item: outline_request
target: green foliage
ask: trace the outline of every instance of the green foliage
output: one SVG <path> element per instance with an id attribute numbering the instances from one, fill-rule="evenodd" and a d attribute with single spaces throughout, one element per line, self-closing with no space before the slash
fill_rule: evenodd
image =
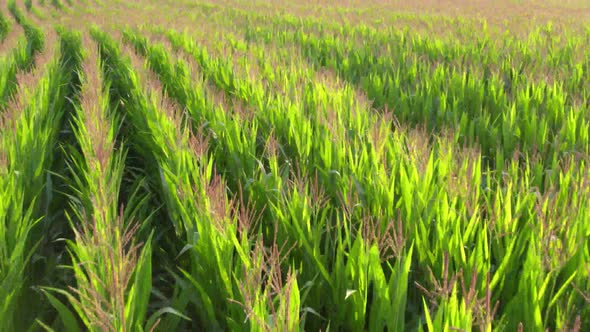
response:
<path id="1" fill-rule="evenodd" d="M 0 42 L 4 40 L 10 31 L 11 27 L 10 23 L 5 15 L 3 11 L 0 11 Z"/>
<path id="2" fill-rule="evenodd" d="M 0 281 L 5 303 L 0 312 L 0 330 L 29 327 L 13 318 L 32 301 L 25 290 L 32 282 L 24 277 L 33 257 L 46 257 L 37 243 L 50 237 L 49 217 L 63 209 L 69 223 L 59 255 L 67 256 L 64 284 L 54 285 L 51 276 L 42 291 L 55 316 L 37 313 L 38 323 L 47 330 L 170 331 L 315 331 L 590 330 L 590 257 L 588 253 L 590 229 L 590 87 L 588 83 L 588 32 L 557 31 L 548 23 L 518 37 L 507 32 L 499 37 L 467 20 L 439 20 L 450 32 L 429 35 L 370 22 L 333 22 L 265 10 L 241 9 L 194 2 L 185 16 L 199 27 L 181 31 L 157 24 L 122 28 L 120 41 L 97 25 L 88 31 L 93 40 L 60 28 L 60 57 L 47 66 L 21 112 L 12 126 L 1 127 L 0 162 L 0 220 Z M 19 71 L 29 70 L 45 39 L 13 2 L 8 5 L 15 19 L 25 28 L 26 37 L 9 56 L 1 58 L 0 83 L 4 105 L 22 83 L 10 83 Z M 49 196 L 57 176 L 69 184 L 67 203 Z M 67 167 L 56 167 L 56 155 L 65 160 Z M 420 19 L 433 30 L 434 19 Z M 128 10 L 140 11 L 139 6 L 121 5 Z M 51 150 L 58 143 L 62 148 L 58 155 Z M 397 13 L 392 19 L 412 19 Z"/>
<path id="3" fill-rule="evenodd" d="M 13 2 L 9 3 L 10 12 L 16 17 L 20 17 L 19 22 L 25 30 L 25 38 L 19 40 L 16 47 L 6 56 L 1 58 L 2 66 L 0 72 L 0 109 L 3 109 L 16 91 L 18 83 L 16 79 L 19 72 L 32 70 L 35 59 L 42 50 L 44 46 L 44 36 L 42 30 L 26 21 Z"/>
<path id="4" fill-rule="evenodd" d="M 21 87 L 22 90 L 17 97 L 19 101 L 4 111 L 11 113 L 12 120 L 5 123 L 2 129 L 2 141 L 0 154 L 5 158 L 0 168 L 2 173 L 3 191 L 2 201 L 4 205 L 0 211 L 0 235 L 2 239 L 1 246 L 0 281 L 2 288 L 3 305 L 0 314 L 0 330 L 25 330 L 34 318 L 28 314 L 32 308 L 36 308 L 35 297 L 27 290 L 30 278 L 27 274 L 33 253 L 41 238 L 34 228 L 43 221 L 45 210 L 42 198 L 46 188 L 47 172 L 53 161 L 53 148 L 56 143 L 64 98 L 62 87 L 63 77 L 57 59 L 57 57 L 43 68 L 38 68 L 40 79 L 30 88 Z"/>
<path id="5" fill-rule="evenodd" d="M 59 0 L 51 0 L 51 5 L 55 7 L 56 9 L 60 10 L 64 10 L 64 8 L 63 3 Z"/>
<path id="6" fill-rule="evenodd" d="M 8 3 L 8 8 L 16 21 L 19 24 L 23 27 L 27 41 L 27 47 L 26 51 L 27 57 L 25 58 L 26 62 L 23 64 L 24 68 L 28 70 L 32 67 L 34 62 L 34 58 L 37 54 L 43 50 L 45 41 L 45 36 L 42 29 L 31 22 L 20 10 L 16 4 L 15 0 L 10 0 Z"/>

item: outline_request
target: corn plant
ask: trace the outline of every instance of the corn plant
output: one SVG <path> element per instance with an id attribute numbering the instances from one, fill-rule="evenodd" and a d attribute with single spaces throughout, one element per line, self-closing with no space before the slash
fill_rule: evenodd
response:
<path id="1" fill-rule="evenodd" d="M 209 329 L 231 328 L 235 329 L 244 324 L 244 316 L 256 315 L 247 322 L 255 330 L 266 330 L 282 326 L 297 326 L 298 315 L 298 299 L 297 286 L 291 273 L 286 280 L 276 268 L 267 271 L 266 264 L 277 265 L 280 258 L 278 247 L 270 253 L 266 253 L 260 242 L 256 250 L 250 253 L 249 240 L 244 232 L 241 238 L 237 237 L 238 222 L 243 223 L 242 227 L 248 227 L 248 215 L 231 215 L 229 211 L 230 205 L 224 197 L 224 187 L 219 177 L 214 175 L 212 164 L 203 153 L 207 151 L 200 138 L 189 135 L 187 129 L 178 130 L 183 127 L 181 118 L 174 114 L 174 109 L 163 109 L 168 115 L 168 120 L 160 118 L 160 128 L 171 128 L 167 135 L 174 135 L 178 138 L 161 140 L 158 144 L 168 152 L 169 159 L 158 161 L 166 190 L 164 198 L 169 209 L 169 213 L 174 213 L 172 220 L 180 220 L 183 234 L 188 237 L 185 250 L 189 250 L 191 264 L 189 269 L 182 271 L 182 277 L 186 278 L 188 288 L 183 289 L 177 301 L 181 303 L 192 302 L 199 310 L 200 324 L 206 324 Z M 145 119 L 137 119 L 136 124 L 143 122 L 153 128 L 157 118 L 144 118 L 150 114 L 144 111 L 131 116 L 141 116 Z M 242 272 L 257 277 L 244 284 L 239 284 L 237 277 L 243 277 Z M 227 316 L 221 316 L 214 308 L 220 306 L 226 307 L 231 314 Z M 231 265 L 225 264 L 236 252 L 240 254 L 241 260 Z M 193 167 L 201 164 L 202 169 L 179 171 L 177 167 Z M 250 266 L 249 256 L 262 265 Z M 270 321 L 270 316 L 278 311 L 277 321 Z M 189 161 L 185 164 L 182 159 L 198 157 L 194 162 Z M 176 148 L 169 146 L 173 142 L 182 145 Z M 169 157 L 174 155 L 177 150 L 178 159 Z M 181 174 L 194 174 L 187 178 Z M 265 276 L 259 274 L 263 271 L 269 273 Z M 211 283 L 212 276 L 217 282 Z M 274 299 L 280 302 L 275 306 Z M 170 324 L 177 325 L 172 320 Z"/>
<path id="2" fill-rule="evenodd" d="M 63 99 L 61 87 L 64 82 L 59 65 L 59 52 L 54 48 L 46 51 L 34 72 L 19 76 L 20 90 L 3 113 L 2 146 L 3 174 L 2 178 L 6 183 L 3 201 L 6 205 L 2 208 L 2 261 L 1 276 L 4 301 L 1 312 L 2 330 L 20 330 L 28 328 L 32 321 L 23 317 L 35 318 L 25 313 L 32 308 L 37 308 L 34 294 L 27 288 L 32 278 L 26 274 L 31 268 L 31 258 L 42 236 L 36 231 L 44 217 L 47 174 L 46 171 L 51 165 L 53 157 L 53 147 L 56 143 L 62 111 L 62 103 L 53 101 Z"/>
<path id="3" fill-rule="evenodd" d="M 0 164 L 6 208 L 0 208 L 8 238 L 5 248 L 24 257 L 5 264 L 15 286 L 6 288 L 6 329 L 24 330 L 34 322 L 48 330 L 365 331 L 489 331 L 590 330 L 590 260 L 588 253 L 590 226 L 590 87 L 588 83 L 590 31 L 580 17 L 564 20 L 565 4 L 527 8 L 541 16 L 530 22 L 519 21 L 513 12 L 526 5 L 514 4 L 500 16 L 470 17 L 469 10 L 481 8 L 479 2 L 460 15 L 396 10 L 416 4 L 337 3 L 328 1 L 309 3 L 226 1 L 83 1 L 57 0 L 20 4 L 10 0 L 7 7 L 26 35 L 17 41 L 13 28 L 0 60 L 0 111 L 5 123 L 34 123 L 29 126 L 2 126 Z M 58 40 L 42 38 L 41 29 L 58 22 L 77 31 L 89 24 L 92 41 L 85 39 L 84 71 L 77 33 L 59 27 L 59 59 L 45 66 L 41 51 Z M 43 147 L 16 158 L 12 147 L 35 141 L 26 129 L 44 127 L 34 120 L 51 118 L 52 137 L 37 139 Z M 13 321 L 26 308 L 32 308 L 31 321 Z M 51 82 L 52 93 L 44 93 L 34 82 Z M 22 165 L 39 157 L 35 173 Z M 36 113 L 39 96 L 49 96 Z M 27 90 L 26 75 L 36 75 Z"/>
<path id="4" fill-rule="evenodd" d="M 81 152 L 71 151 L 71 169 L 77 196 L 71 201 L 74 214 L 70 220 L 76 238 L 68 243 L 69 251 L 72 256 L 72 267 L 76 282 L 70 292 L 52 290 L 66 295 L 79 319 L 88 330 L 131 331 L 150 329 L 145 323 L 151 287 L 151 239 L 143 246 L 137 243 L 134 235 L 140 221 L 134 219 L 146 216 L 138 211 L 145 202 L 145 198 L 132 197 L 125 208 L 117 206 L 125 161 L 125 150 L 114 150 L 119 121 L 117 115 L 110 112 L 108 94 L 103 92 L 100 63 L 95 50 L 87 43 L 87 53 L 83 64 L 84 76 L 80 100 L 72 126 Z M 67 330 L 73 331 L 80 330 L 72 312 L 67 310 L 51 293 L 47 292 L 49 298 L 59 312 Z"/>
<path id="5" fill-rule="evenodd" d="M 30 69 L 33 65 L 34 56 L 41 51 L 44 47 L 44 34 L 40 27 L 33 24 L 20 10 L 15 1 L 11 0 L 12 1 L 8 1 L 8 8 L 13 16 L 17 23 L 23 27 L 25 34 L 27 38 L 27 45 L 26 52 L 27 56 L 26 61 L 24 65 L 26 69 Z"/>
<path id="6" fill-rule="evenodd" d="M 437 245 L 441 248 L 436 250 L 437 254 L 430 259 L 428 264 L 435 264 L 443 259 L 442 253 L 448 250 L 458 254 L 455 259 L 457 263 L 458 262 L 466 268 L 464 269 L 472 269 L 476 267 L 478 268 L 480 274 L 478 279 L 478 275 L 475 275 L 475 281 L 479 280 L 479 286 L 477 286 L 480 290 L 478 291 L 482 294 L 487 294 L 488 298 L 491 291 L 490 289 L 490 285 L 486 285 L 483 280 L 486 280 L 486 272 L 487 274 L 486 265 L 489 268 L 491 261 L 487 260 L 483 262 L 472 260 L 476 257 L 482 257 L 475 253 L 467 261 L 463 253 L 457 250 L 465 246 L 465 243 L 471 243 L 471 241 L 477 241 L 478 243 L 475 248 L 480 252 L 485 252 L 489 246 L 489 240 L 487 240 L 485 236 L 483 237 L 472 237 L 478 233 L 478 232 L 473 229 L 473 225 L 476 225 L 479 219 L 478 217 L 472 217 L 465 220 L 466 225 L 470 225 L 471 231 L 465 235 L 469 237 L 457 238 L 453 243 L 451 247 L 448 247 L 448 244 L 445 244 L 446 240 L 443 234 L 449 234 L 453 228 L 450 228 L 446 231 L 442 230 L 442 229 L 438 232 L 441 236 Z M 400 172 L 401 182 L 402 188 L 410 188 L 416 185 L 410 183 L 420 183 L 418 188 L 425 188 L 420 190 L 420 191 L 424 190 L 427 197 L 428 196 L 427 192 L 431 190 L 426 188 L 429 188 L 424 186 L 425 184 L 437 178 L 432 178 L 432 175 L 426 175 L 425 180 L 428 181 L 423 183 L 421 182 L 419 172 L 424 172 L 424 169 L 418 168 L 414 166 L 418 160 L 413 157 L 409 160 L 410 164 L 404 164 L 403 168 L 410 167 L 411 173 L 407 173 L 408 171 L 400 168 Z M 400 194 L 402 199 L 401 199 L 399 204 L 406 207 L 404 215 L 404 219 L 412 215 L 416 215 L 417 211 L 419 216 L 428 206 L 420 203 L 415 207 L 411 207 L 419 202 L 412 203 L 413 200 L 411 195 L 411 190 L 402 190 Z M 214 80 L 215 84 L 218 84 L 221 88 L 229 90 L 241 97 L 243 93 L 240 91 L 252 91 L 252 89 L 245 88 L 244 90 L 240 87 L 241 83 L 239 79 L 232 78 L 231 69 L 229 69 L 229 75 L 225 75 L 226 78 L 223 78 L 223 76 L 219 76 L 219 79 Z M 417 240 L 419 240 L 418 245 L 423 248 L 419 252 L 425 253 L 428 252 L 433 252 L 434 248 L 430 248 L 431 244 L 428 244 L 432 242 L 428 240 L 428 237 L 431 232 L 430 227 L 432 227 L 430 223 L 425 223 L 414 231 L 417 232 L 416 236 L 419 236 Z M 439 175 L 439 177 L 443 176 L 450 169 L 449 165 L 444 162 L 440 161 L 435 164 L 431 164 L 433 160 L 437 160 L 442 157 L 446 159 L 448 155 L 446 156 L 442 155 L 433 159 L 429 159 L 428 154 L 424 160 L 420 155 L 416 155 L 416 156 L 423 160 L 421 163 L 427 163 L 423 166 L 426 166 L 428 171 L 431 172 L 435 170 Z M 474 296 L 472 293 L 475 292 L 474 288 L 470 288 L 466 286 L 468 288 L 464 288 L 465 296 L 468 296 L 467 299 L 472 299 L 467 304 L 463 304 L 469 307 L 467 311 L 466 321 L 472 321 L 473 319 L 470 312 L 473 309 L 483 310 L 487 310 L 488 314 L 493 311 L 492 309 L 491 298 L 485 306 L 479 307 L 480 304 L 474 307 L 475 303 L 473 302 Z M 212 66 L 208 64 L 209 59 L 205 52 L 205 55 L 200 56 L 203 58 L 198 58 L 200 63 L 204 70 L 209 70 L 206 68 L 216 68 L 216 66 Z M 169 77 L 175 70 L 168 68 L 169 69 L 162 68 L 161 64 L 153 67 L 165 77 Z M 135 38 L 136 48 L 141 52 L 146 52 L 145 40 L 142 43 L 141 39 Z M 520 254 L 512 255 L 503 256 L 505 255 L 501 254 L 502 256 L 500 256 L 505 266 L 514 263 L 508 263 Z M 484 316 L 482 319 L 482 323 L 486 328 L 490 328 L 491 316 Z M 485 174 L 475 173 L 471 173 L 468 175 L 476 179 L 489 177 L 490 173 Z M 444 198 L 445 202 L 451 198 L 447 196 L 450 193 L 440 192 L 439 191 L 439 195 L 443 194 L 440 199 L 434 198 L 431 200 L 437 201 Z M 490 188 L 496 184 L 489 183 L 482 183 L 478 186 L 476 183 L 473 187 L 475 188 L 482 187 L 486 187 Z M 413 142 L 413 139 L 404 139 L 408 142 L 404 144 L 412 143 L 407 147 L 409 148 L 415 149 L 418 147 L 413 144 L 420 142 Z M 479 165 L 474 168 L 468 164 L 463 166 L 457 165 L 462 167 L 469 166 L 470 172 L 474 170 L 481 169 L 481 161 Z M 493 279 L 493 283 L 494 287 L 497 284 L 498 280 L 502 280 L 501 274 L 499 274 Z M 182 102 L 184 97 L 184 93 L 178 92 L 180 93 L 174 93 L 174 95 L 178 95 L 179 101 Z M 455 223 L 456 221 L 453 223 L 443 227 L 460 227 L 461 223 Z M 172 92 L 177 87 L 183 86 L 180 84 L 169 85 Z M 406 153 L 401 151 L 394 154 L 398 157 L 393 157 L 392 159 L 398 158 L 401 154 Z M 480 201 L 476 198 L 480 195 L 476 189 L 475 194 L 476 200 L 475 198 L 474 202 Z M 514 242 L 515 245 L 517 242 L 524 242 L 515 237 Z M 436 217 L 438 212 L 432 211 L 431 216 Z M 444 208 L 444 206 L 440 206 L 441 212 L 447 210 L 448 208 Z M 134 37 L 129 33 L 126 34 L 132 41 Z M 439 269 L 437 274 L 443 274 L 444 269 Z M 456 234 L 460 234 L 459 228 L 452 232 Z M 453 204 L 459 202 L 454 199 L 449 201 Z M 154 50 L 155 51 L 150 52 L 156 56 L 157 52 L 162 52 Z M 369 181 L 374 187 L 376 181 Z M 276 210 L 282 211 L 286 210 L 284 207 Z M 514 176 L 519 178 L 518 171 L 517 171 Z M 413 232 L 411 229 L 408 235 L 412 236 Z M 455 324 L 451 322 L 441 323 L 442 324 Z M 263 116 L 260 118 L 273 118 L 268 116 Z M 522 249 L 518 249 L 517 253 L 518 252 L 522 253 Z M 465 162 L 471 163 L 471 160 L 465 160 Z M 364 201 L 373 201 L 375 200 L 368 199 Z M 432 280 L 429 282 L 436 282 L 436 280 Z M 147 49 L 148 54 L 150 53 L 148 47 Z M 474 284 L 469 287 L 476 287 Z M 247 95 L 243 95 L 244 100 Z M 509 166 L 514 170 L 514 166 Z M 468 201 L 464 203 L 472 204 Z M 459 208 L 455 204 L 455 209 Z M 523 248 L 523 244 L 518 248 Z M 510 247 L 510 251 L 515 248 Z M 433 296 L 434 297 L 438 296 L 435 293 Z M 440 311 L 441 315 L 445 311 Z M 481 313 L 478 312 L 475 314 L 479 315 Z M 457 195 L 457 192 L 454 192 L 454 195 Z M 427 217 L 428 221 L 431 217 Z M 518 161 L 516 164 L 511 165 L 518 165 Z M 426 173 L 429 174 L 436 174 L 434 173 Z M 451 181 L 450 185 L 454 184 Z M 468 245 L 469 248 L 473 245 Z M 459 277 L 456 274 L 455 278 Z M 154 62 L 156 65 L 157 63 L 155 60 Z M 463 211 L 468 212 L 467 209 Z M 442 145 L 441 148 L 445 148 Z M 411 155 L 415 155 L 414 152 Z M 477 159 L 475 164 L 477 165 Z M 499 185 L 498 188 L 502 188 Z M 504 202 L 499 204 L 505 204 Z M 453 308 L 448 310 L 454 310 Z M 416 208 L 418 210 L 413 210 Z M 453 220 L 450 219 L 449 222 Z M 446 225 L 446 223 L 441 224 Z M 422 258 L 419 260 L 422 261 Z M 415 152 L 419 152 L 419 150 Z M 462 211 L 460 215 L 462 215 Z M 493 314 L 491 315 L 493 318 Z"/>
<path id="7" fill-rule="evenodd" d="M 9 54 L 2 58 L 3 65 L 0 74 L 0 108 L 5 107 L 10 98 L 15 92 L 17 88 L 16 75 L 22 71 L 29 71 L 32 69 L 32 65 L 37 55 L 42 50 L 39 48 L 31 49 L 32 45 L 42 46 L 43 42 L 34 41 L 39 38 L 44 39 L 45 37 L 36 33 L 26 33 L 24 38 L 19 38 L 16 42 L 16 46 L 11 50 Z"/>
<path id="8" fill-rule="evenodd" d="M 11 29 L 11 25 L 9 20 L 8 19 L 5 15 L 3 11 L 0 11 L 0 42 L 3 42 L 7 36 Z"/>

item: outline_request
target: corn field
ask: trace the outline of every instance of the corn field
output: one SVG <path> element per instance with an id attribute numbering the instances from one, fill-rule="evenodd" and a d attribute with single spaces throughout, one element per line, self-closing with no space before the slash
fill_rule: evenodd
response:
<path id="1" fill-rule="evenodd" d="M 581 1 L 480 1 L 479 5 L 457 0 L 458 14 L 430 0 L 418 0 L 422 7 L 391 0 L 252 1 L 240 0 L 0 0 L 0 332 L 36 331 L 590 331 L 590 6 Z M 485 6 L 507 6 L 505 12 L 481 16 Z"/>

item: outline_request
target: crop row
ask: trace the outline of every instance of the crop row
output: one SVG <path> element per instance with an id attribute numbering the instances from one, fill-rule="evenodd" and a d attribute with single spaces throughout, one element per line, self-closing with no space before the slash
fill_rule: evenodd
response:
<path id="1" fill-rule="evenodd" d="M 529 254 L 528 250 L 531 243 L 544 242 L 540 237 L 544 237 L 560 229 L 565 230 L 564 225 L 556 224 L 563 218 L 572 218 L 573 223 L 586 228 L 587 194 L 582 194 L 580 200 L 569 195 L 568 188 L 575 188 L 582 193 L 587 192 L 586 178 L 588 170 L 585 164 L 574 165 L 575 159 L 556 165 L 559 170 L 552 181 L 547 182 L 548 193 L 535 191 L 530 169 L 534 167 L 542 173 L 544 168 L 538 166 L 539 159 L 518 156 L 507 163 L 500 184 L 490 180 L 489 173 L 481 172 L 481 155 L 475 154 L 475 160 L 464 160 L 462 170 L 468 172 L 465 182 L 452 182 L 464 178 L 464 174 L 451 173 L 454 167 L 450 164 L 447 145 L 441 147 L 435 146 L 430 154 L 426 153 L 425 167 L 419 168 L 420 163 L 414 157 L 410 161 L 413 170 L 409 182 L 407 170 L 401 168 L 399 174 L 393 174 L 384 181 L 375 180 L 362 175 L 351 176 L 364 197 L 355 207 L 362 207 L 373 202 L 378 207 L 391 206 L 393 211 L 401 212 L 401 218 L 409 230 L 403 233 L 410 242 L 416 237 L 422 247 L 418 252 L 418 266 L 433 266 L 445 260 L 446 253 L 450 252 L 454 271 L 480 269 L 472 275 L 479 281 L 480 294 L 497 292 L 509 298 L 508 294 L 516 294 L 506 313 L 506 317 L 531 317 L 532 312 L 526 313 L 512 312 L 523 308 L 518 301 L 522 301 L 524 294 L 518 292 L 520 282 L 511 278 L 522 268 L 519 264 L 521 255 Z M 226 57 L 223 61 L 209 58 L 207 53 L 190 43 L 190 39 L 170 32 L 169 36 L 172 43 L 188 50 L 205 76 L 211 75 L 212 82 L 232 96 L 238 97 L 250 105 L 262 100 L 276 102 L 265 94 L 273 92 L 259 90 L 246 79 L 241 80 L 232 73 L 231 68 L 232 59 Z M 267 106 L 259 103 L 254 118 L 249 117 L 247 125 L 254 127 L 259 131 L 265 128 L 265 122 L 280 117 L 288 117 L 296 113 L 294 108 L 276 112 L 282 115 L 260 113 Z M 284 187 L 280 185 L 280 172 L 275 173 L 278 180 L 272 181 L 272 162 L 268 161 L 271 171 L 264 176 L 265 196 L 262 192 L 250 194 L 256 199 L 274 202 L 275 198 L 267 193 L 281 192 Z M 153 69 L 157 71 L 165 81 L 172 76 L 174 66 L 161 66 L 162 49 L 155 48 L 148 57 Z M 379 183 L 395 184 L 398 180 L 402 184 L 392 191 L 391 204 L 367 190 L 375 189 L 380 193 Z M 559 288 L 545 300 L 538 300 L 536 310 L 543 310 L 548 314 L 566 288 Z M 321 138 L 326 131 L 314 132 L 302 141 L 311 143 L 311 151 L 317 151 L 313 147 L 314 143 L 323 144 L 333 138 Z M 288 153 L 289 137 L 280 137 L 280 131 L 276 130 L 279 149 L 284 154 Z M 182 104 L 183 92 L 175 92 L 176 88 L 182 90 L 187 84 L 177 81 L 168 88 L 172 96 L 178 95 Z M 555 199 L 561 200 L 568 208 L 560 212 L 556 209 L 549 212 L 549 202 Z M 327 221 L 312 217 L 309 227 L 319 226 L 318 235 L 326 227 Z M 349 175 L 350 170 L 323 168 L 324 173 L 337 174 L 346 179 Z M 330 267 L 323 269 L 317 258 L 311 258 L 311 271 L 331 271 Z M 456 188 L 449 187 L 468 183 L 471 195 L 467 197 Z M 403 160 L 409 151 L 402 149 L 387 160 Z M 308 242 L 314 232 L 304 233 L 295 236 L 297 242 L 301 241 Z M 312 159 L 309 154 L 304 156 L 285 156 L 286 160 L 306 161 Z M 304 130 L 306 121 L 302 119 L 296 126 L 285 126 L 291 131 Z M 135 44 L 140 52 L 146 52 L 145 40 L 135 38 Z M 325 178 L 320 180 L 321 187 L 329 192 L 333 185 Z M 370 210 L 364 217 L 382 216 L 382 210 Z M 320 235 L 317 250 L 310 249 L 308 253 L 321 252 L 320 246 L 327 244 Z M 243 172 L 248 175 L 247 161 L 242 163 L 233 162 L 232 166 L 243 165 Z M 249 188 L 256 188 L 256 176 L 248 178 Z M 539 259 L 537 267 L 539 272 L 545 270 L 544 259 Z M 550 272 L 545 277 L 545 283 L 557 282 Z M 582 241 L 571 247 L 572 253 L 583 248 Z M 441 266 L 435 273 L 442 279 L 447 276 Z M 333 190 L 335 194 L 350 192 L 346 187 Z M 269 221 L 282 220 L 279 213 L 269 217 Z M 267 128 L 281 128 L 279 120 Z M 344 165 L 358 165 L 349 157 Z M 330 202 L 337 206 L 339 211 L 347 211 L 341 204 Z M 312 280 L 304 277 L 305 266 L 300 271 L 302 280 Z M 573 279 L 577 273 L 586 274 L 582 270 L 568 275 Z M 509 318 L 502 318 L 515 327 L 518 321 L 509 322 Z M 223 157 L 232 156 L 231 152 L 224 150 Z M 323 122 L 319 119 L 309 121 L 316 125 Z M 377 169 L 364 174 L 380 174 Z M 317 294 L 330 294 L 329 290 L 322 290 Z M 269 133 L 262 131 L 259 136 L 268 137 Z M 538 231 L 528 232 L 528 227 L 535 227 Z M 274 103 L 271 111 L 281 110 Z M 291 73 L 290 77 L 301 77 L 299 73 Z M 436 234 L 438 239 L 433 244 L 431 238 Z M 128 38 L 134 40 L 133 33 L 127 33 Z M 537 252 L 534 257 L 541 257 L 544 252 Z M 550 214 L 552 222 L 547 220 L 545 214 Z M 331 252 L 321 256 L 326 257 L 334 256 Z M 530 321 L 540 326 L 547 323 Z M 234 178 L 236 173 L 232 171 L 228 177 Z M 272 79 L 263 75 L 258 77 L 267 80 Z M 341 146 L 351 146 L 348 140 Z M 336 277 L 326 277 L 328 283 Z M 439 311 L 441 321 L 445 311 Z M 282 205 L 279 211 L 289 210 Z M 415 283 L 429 282 L 415 279 Z M 457 237 L 456 242 L 452 240 L 451 234 Z M 339 128 L 348 128 L 344 122 Z M 391 215 L 385 221 L 395 220 Z M 370 185 L 362 186 L 365 179 Z M 269 183 L 277 185 L 268 189 Z M 363 305 L 356 309 L 362 312 Z M 436 188 L 447 188 L 437 192 Z M 221 136 L 215 130 L 215 137 Z M 485 278 L 491 278 L 488 285 Z M 322 305 L 310 306 L 315 309 Z M 258 162 L 266 165 L 263 159 Z M 448 206 L 440 205 L 446 201 Z M 355 236 L 345 235 L 349 239 Z M 321 175 L 322 167 L 318 167 Z M 390 169 L 396 169 L 394 164 Z M 315 105 L 312 109 L 320 108 Z M 179 75 L 183 75 L 182 68 Z"/>

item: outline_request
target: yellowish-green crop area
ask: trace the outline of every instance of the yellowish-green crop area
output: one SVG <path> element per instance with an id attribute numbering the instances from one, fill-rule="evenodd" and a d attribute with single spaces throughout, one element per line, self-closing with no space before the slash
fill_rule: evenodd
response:
<path id="1" fill-rule="evenodd" d="M 34 331 L 590 331 L 590 4 L 582 0 L 439 0 L 323 0 L 317 1 L 171 0 L 0 0 L 0 332 Z"/>

